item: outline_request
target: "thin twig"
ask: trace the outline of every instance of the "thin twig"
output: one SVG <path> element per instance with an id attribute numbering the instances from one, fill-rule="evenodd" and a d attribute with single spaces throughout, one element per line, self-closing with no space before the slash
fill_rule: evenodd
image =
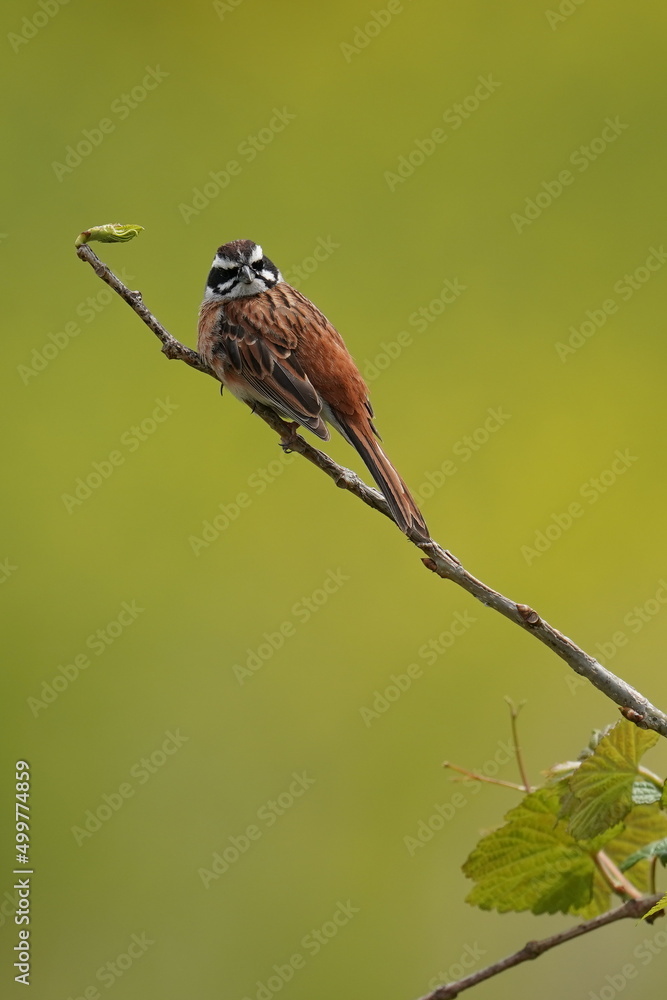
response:
<path id="1" fill-rule="evenodd" d="M 638 764 L 637 767 L 638 774 L 644 777 L 662 791 L 664 780 L 652 771 L 647 768 L 642 764 Z"/>
<path id="2" fill-rule="evenodd" d="M 642 898 L 642 894 L 631 881 L 627 878 L 604 850 L 600 850 L 595 854 L 593 859 L 600 873 L 614 893 L 623 897 L 638 900 Z"/>
<path id="3" fill-rule="evenodd" d="M 649 889 L 651 893 L 656 893 L 656 882 L 657 866 L 658 858 L 656 854 L 650 859 L 649 872 Z"/>
<path id="4" fill-rule="evenodd" d="M 518 706 L 507 696 L 505 700 L 509 707 L 512 737 L 517 765 L 524 788 L 527 793 L 531 791 L 531 786 L 527 776 L 522 750 L 518 738 L 518 728 L 517 721 L 519 713 L 524 703 L 522 701 Z"/>
<path id="5" fill-rule="evenodd" d="M 443 768 L 451 769 L 472 779 L 478 781 L 509 788 L 520 792 L 531 791 L 530 787 L 527 789 L 522 785 L 500 779 L 489 777 L 484 775 L 453 764 L 446 760 L 442 765 Z M 450 779 L 453 781 L 458 779 Z"/>
<path id="6" fill-rule="evenodd" d="M 407 537 L 422 551 L 424 564 L 441 578 L 450 580 L 483 604 L 499 613 L 532 635 L 564 660 L 575 672 L 584 677 L 620 707 L 622 714 L 642 728 L 651 729 L 667 737 L 667 716 L 647 700 L 642 694 L 611 672 L 567 637 L 545 621 L 529 606 L 516 603 L 472 576 L 451 553 L 431 539 L 426 542 L 413 530 Z M 291 429 L 271 408 L 256 404 L 253 410 L 285 440 L 289 440 L 289 447 L 323 471 L 340 487 L 356 496 L 369 506 L 392 519 L 387 505 L 380 492 L 365 485 L 355 473 L 337 464 L 322 452 L 313 447 L 299 435 L 291 434 Z M 145 306 L 140 293 L 129 290 L 94 253 L 87 244 L 76 249 L 78 256 L 92 266 L 96 274 L 120 295 L 161 341 L 163 353 L 170 359 L 177 359 L 206 374 L 217 377 L 196 352 L 175 340 Z"/>
<path id="7" fill-rule="evenodd" d="M 420 1000 L 452 1000 L 464 991 L 509 969 L 525 962 L 539 957 L 550 949 L 622 919 L 639 919 L 662 897 L 657 894 L 637 900 L 632 899 L 616 909 L 579 924 L 569 929 L 538 941 L 529 941 L 524 947 L 513 954 L 477 972 L 471 974 L 455 982 L 441 986 Z"/>

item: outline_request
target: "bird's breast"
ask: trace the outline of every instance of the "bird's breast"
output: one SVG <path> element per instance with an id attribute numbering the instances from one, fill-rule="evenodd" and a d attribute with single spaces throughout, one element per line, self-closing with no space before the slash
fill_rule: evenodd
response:
<path id="1" fill-rule="evenodd" d="M 219 341 L 218 332 L 223 304 L 215 301 L 203 301 L 199 312 L 197 350 L 210 364 L 213 359 L 215 346 Z"/>

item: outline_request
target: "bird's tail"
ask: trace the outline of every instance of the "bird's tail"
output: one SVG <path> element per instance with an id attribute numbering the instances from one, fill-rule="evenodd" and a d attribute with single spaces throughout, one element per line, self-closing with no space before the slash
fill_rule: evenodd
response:
<path id="1" fill-rule="evenodd" d="M 356 449 L 385 498 L 395 521 L 403 532 L 416 531 L 426 539 L 430 537 L 424 518 L 411 495 L 406 485 L 384 452 L 374 434 L 370 420 L 364 421 L 345 419 L 340 413 L 336 413 L 336 422 L 340 431 Z"/>

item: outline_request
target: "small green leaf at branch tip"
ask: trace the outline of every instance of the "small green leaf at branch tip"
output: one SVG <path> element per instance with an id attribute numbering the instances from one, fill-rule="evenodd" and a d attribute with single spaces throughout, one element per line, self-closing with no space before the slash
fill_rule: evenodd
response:
<path id="1" fill-rule="evenodd" d="M 94 227 L 79 234 L 75 242 L 75 247 L 79 247 L 90 242 L 98 241 L 107 243 L 114 242 L 125 242 L 130 240 L 137 236 L 145 228 L 136 224 L 117 224 L 107 224 Z"/>

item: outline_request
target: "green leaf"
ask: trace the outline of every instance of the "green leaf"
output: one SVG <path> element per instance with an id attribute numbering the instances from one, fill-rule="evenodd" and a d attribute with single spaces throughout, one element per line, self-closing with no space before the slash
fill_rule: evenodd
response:
<path id="1" fill-rule="evenodd" d="M 565 802 L 565 814 L 569 816 L 569 831 L 576 840 L 585 840 L 595 837 L 625 818 L 633 805 L 632 790 L 637 777 L 637 766 L 644 752 L 658 741 L 658 735 L 654 732 L 640 729 L 626 720 L 622 720 L 599 740 L 592 754 L 584 760 L 568 782 L 571 795 Z"/>
<path id="2" fill-rule="evenodd" d="M 667 817 L 656 804 L 635 806 L 626 817 L 622 832 L 605 846 L 606 853 L 618 866 L 623 871 L 630 867 L 629 860 L 635 854 L 639 854 L 652 844 L 667 840 Z M 650 892 L 650 868 L 648 860 L 651 855 L 647 854 L 632 861 L 632 883 L 643 893 Z"/>
<path id="3" fill-rule="evenodd" d="M 622 869 L 622 861 L 637 848 L 642 846 L 652 839 L 667 834 L 667 817 L 655 805 L 635 807 L 626 817 L 625 821 L 616 828 L 613 838 L 604 845 L 605 854 Z M 596 868 L 590 902 L 579 908 L 572 908 L 571 913 L 575 913 L 585 919 L 589 919 L 604 913 L 610 908 L 612 892 L 608 882 Z M 632 881 L 639 891 L 646 893 L 650 891 L 650 879 L 649 862 L 643 861 L 637 864 L 632 873 Z"/>
<path id="4" fill-rule="evenodd" d="M 642 919 L 646 919 L 656 913 L 663 909 L 667 906 L 667 894 L 664 895 L 643 917 Z"/>
<path id="5" fill-rule="evenodd" d="M 632 800 L 635 805 L 650 804 L 661 800 L 662 790 L 652 782 L 642 779 L 634 782 L 632 786 Z"/>
<path id="6" fill-rule="evenodd" d="M 658 857 L 663 865 L 667 864 L 667 838 L 663 838 L 645 845 L 625 859 L 625 861 L 619 866 L 623 872 L 637 864 L 640 861 Z"/>
<path id="7" fill-rule="evenodd" d="M 593 844 L 578 844 L 568 832 L 565 822 L 558 819 L 561 795 L 558 788 L 551 786 L 542 788 L 526 796 L 519 806 L 507 812 L 505 825 L 482 839 L 463 866 L 463 872 L 477 884 L 467 898 L 468 902 L 484 909 L 495 909 L 501 912 L 531 910 L 534 914 L 577 911 L 591 902 L 596 869 L 592 856 L 616 831 L 608 831 Z"/>
<path id="8" fill-rule="evenodd" d="M 75 246 L 78 247 L 93 241 L 106 242 L 124 242 L 133 239 L 145 228 L 136 224 L 117 224 L 107 224 L 94 227 L 79 234 L 75 242 Z"/>
<path id="9" fill-rule="evenodd" d="M 661 801 L 661 805 L 663 809 L 667 809 L 667 778 L 663 785 Z"/>
<path id="10" fill-rule="evenodd" d="M 604 913 L 610 908 L 611 900 L 611 890 L 609 884 L 596 867 L 593 879 L 591 897 L 589 902 L 580 907 L 573 906 L 570 910 L 571 914 L 579 916 L 585 920 L 591 919 Z"/>

